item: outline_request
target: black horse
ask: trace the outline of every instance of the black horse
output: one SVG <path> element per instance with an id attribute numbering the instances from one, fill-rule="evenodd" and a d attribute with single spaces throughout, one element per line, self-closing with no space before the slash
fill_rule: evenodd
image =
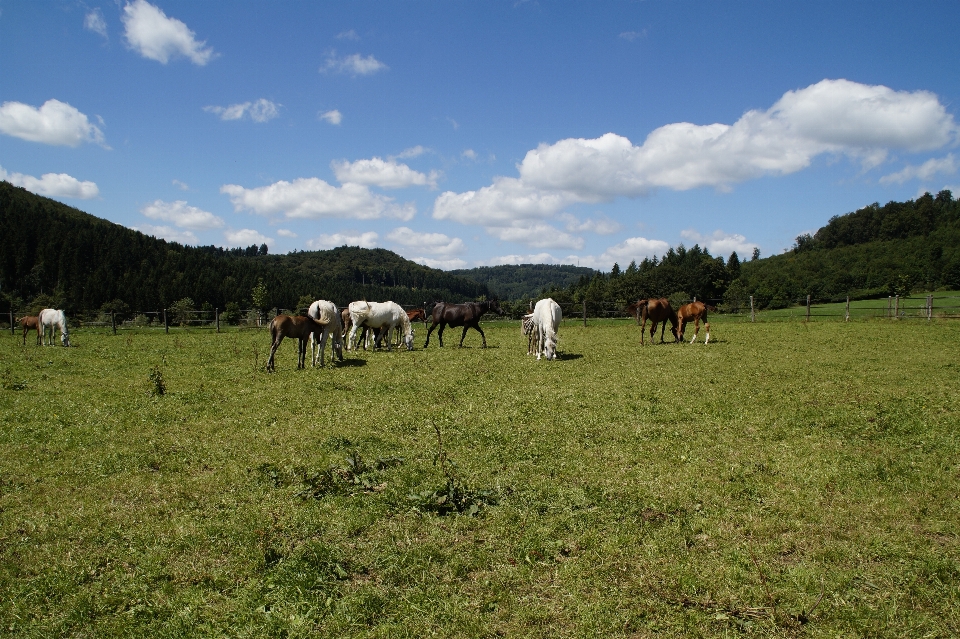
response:
<path id="1" fill-rule="evenodd" d="M 483 341 L 482 347 L 487 347 L 485 336 L 479 325 L 480 317 L 488 312 L 494 312 L 501 316 L 505 314 L 501 308 L 498 300 L 462 303 L 460 304 L 450 304 L 438 301 L 433 308 L 431 314 L 432 323 L 428 330 L 427 337 L 424 348 L 428 346 L 432 331 L 439 325 L 438 336 L 440 346 L 443 347 L 442 334 L 446 326 L 455 327 L 464 326 L 459 346 L 462 347 L 467 330 L 472 327 L 480 333 Z"/>

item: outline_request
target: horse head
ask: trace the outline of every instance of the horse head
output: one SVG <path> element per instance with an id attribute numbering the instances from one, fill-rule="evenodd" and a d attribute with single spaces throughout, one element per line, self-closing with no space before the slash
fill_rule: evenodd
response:
<path id="1" fill-rule="evenodd" d="M 486 306 L 486 312 L 494 312 L 500 316 L 505 315 L 505 311 L 502 310 L 500 306 L 500 302 L 497 298 L 484 303 Z"/>

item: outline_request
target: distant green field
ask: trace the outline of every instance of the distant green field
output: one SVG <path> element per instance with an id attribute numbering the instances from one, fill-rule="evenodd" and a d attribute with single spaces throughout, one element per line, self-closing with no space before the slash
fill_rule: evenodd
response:
<path id="1" fill-rule="evenodd" d="M 281 345 L 275 375 L 263 372 L 269 339 L 263 331 L 72 331 L 73 348 L 20 346 L 8 332 L 0 340 L 0 637 L 485 637 L 792 636 L 952 637 L 960 634 L 960 329 L 958 321 L 759 322 L 716 316 L 709 344 L 639 346 L 639 328 L 630 321 L 566 321 L 560 331 L 561 359 L 549 362 L 529 358 L 517 323 L 485 323 L 489 348 L 480 350 L 476 332 L 458 350 L 459 330 L 447 331 L 443 350 L 418 331 L 415 351 L 349 353 L 345 363 L 297 371 L 294 343 Z"/>
<path id="2" fill-rule="evenodd" d="M 898 301 L 894 299 L 854 300 L 849 303 L 850 320 L 874 319 L 899 317 L 903 319 L 927 319 L 926 304 L 927 295 L 933 295 L 932 318 L 960 318 L 960 291 L 939 291 L 934 293 L 917 293 Z M 846 316 L 846 302 L 830 303 L 820 303 L 812 302 L 810 312 L 810 321 L 843 321 Z M 802 304 L 783 309 L 756 311 L 756 321 L 779 321 L 787 319 L 806 319 L 806 305 Z M 749 306 L 740 313 L 732 316 L 750 321 Z"/>

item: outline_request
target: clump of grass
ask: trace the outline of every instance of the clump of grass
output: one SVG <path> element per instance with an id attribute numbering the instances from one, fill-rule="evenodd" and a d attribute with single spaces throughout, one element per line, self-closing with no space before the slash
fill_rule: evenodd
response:
<path id="1" fill-rule="evenodd" d="M 444 485 L 437 489 L 430 489 L 410 494 L 408 498 L 414 509 L 423 512 L 431 512 L 441 516 L 455 514 L 478 515 L 482 506 L 496 504 L 495 490 L 487 489 L 473 489 L 466 484 L 461 477 L 456 463 L 449 458 L 444 447 L 440 428 L 434 424 L 437 440 L 437 452 L 434 457 L 434 464 L 439 467 L 446 481 Z"/>
<path id="2" fill-rule="evenodd" d="M 166 385 L 161 367 L 156 364 L 149 374 L 149 378 L 153 385 L 151 392 L 152 395 L 157 397 L 164 396 L 166 392 Z"/>

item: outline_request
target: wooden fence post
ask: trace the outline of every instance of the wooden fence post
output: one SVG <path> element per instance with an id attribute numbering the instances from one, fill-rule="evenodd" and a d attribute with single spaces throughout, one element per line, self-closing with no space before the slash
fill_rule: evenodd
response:
<path id="1" fill-rule="evenodd" d="M 845 317 L 845 321 L 848 322 L 850 317 L 850 299 L 848 294 L 846 301 Z"/>
<path id="2" fill-rule="evenodd" d="M 806 300 L 806 321 L 809 322 L 810 318 L 810 311 L 811 297 L 808 293 Z"/>
<path id="3" fill-rule="evenodd" d="M 583 305 L 583 324 L 585 328 L 587 325 L 587 312 L 586 301 L 584 298 Z"/>
<path id="4" fill-rule="evenodd" d="M 927 318 L 929 322 L 932 317 L 933 294 L 927 295 Z"/>
<path id="5" fill-rule="evenodd" d="M 163 316 L 165 331 L 167 333 L 169 333 L 169 327 L 167 315 L 167 310 L 165 307 L 163 310 Z"/>
<path id="6" fill-rule="evenodd" d="M 215 318 L 216 332 L 218 333 L 220 332 L 220 328 L 219 315 L 218 308 L 215 308 L 214 312 L 215 314 Z"/>
<path id="7" fill-rule="evenodd" d="M 895 295 L 895 310 L 894 317 L 899 320 L 899 295 Z"/>
<path id="8" fill-rule="evenodd" d="M 752 294 L 750 297 L 751 320 L 751 322 L 755 322 L 754 300 L 754 296 Z"/>
<path id="9" fill-rule="evenodd" d="M 112 331 L 114 335 L 116 335 L 117 329 L 116 327 L 115 312 L 111 311 L 111 317 Z"/>
<path id="10" fill-rule="evenodd" d="M 891 315 L 892 307 L 892 296 L 888 296 L 888 305 L 886 317 L 887 315 L 888 319 Z"/>
<path id="11" fill-rule="evenodd" d="M 11 334 L 14 335 L 16 334 L 14 324 L 14 314 L 12 310 L 9 312 L 10 322 L 10 326 Z"/>

